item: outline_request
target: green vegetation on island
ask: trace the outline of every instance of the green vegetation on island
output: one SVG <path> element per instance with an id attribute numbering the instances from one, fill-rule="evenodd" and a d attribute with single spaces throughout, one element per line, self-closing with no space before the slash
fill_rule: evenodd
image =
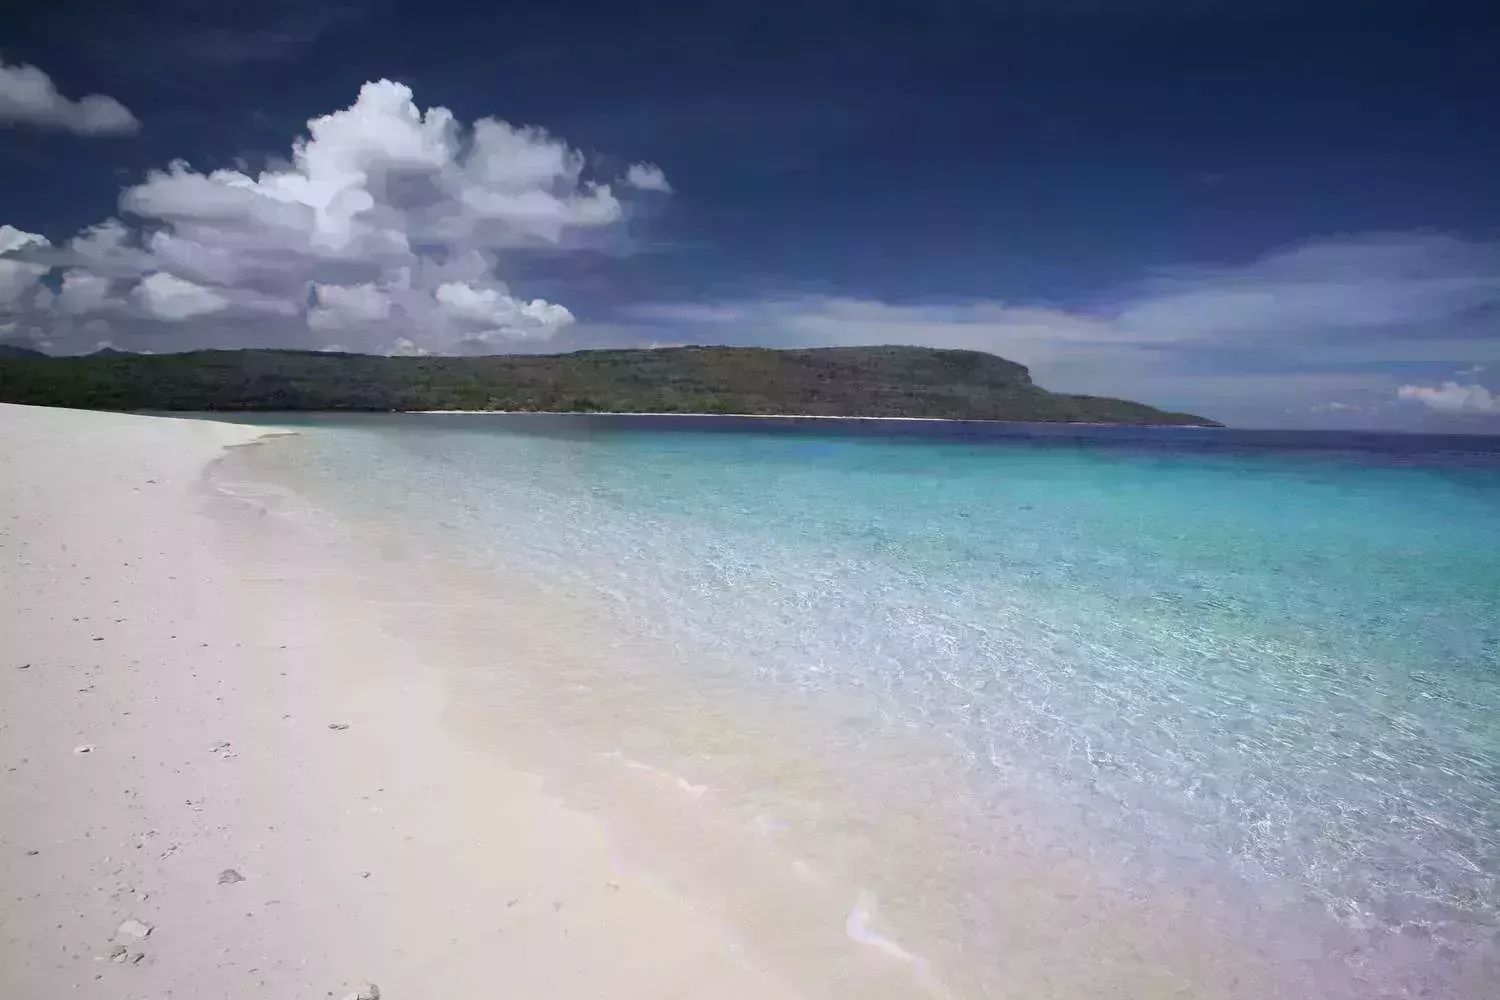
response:
<path id="1" fill-rule="evenodd" d="M 0 402 L 113 410 L 280 411 L 519 410 L 906 417 L 1126 424 L 1216 425 L 1204 418 L 1113 398 L 1055 393 L 1034 385 L 1025 366 L 982 352 L 911 347 L 865 347 L 786 350 L 736 347 L 685 347 L 643 350 L 593 350 L 557 355 L 450 356 L 396 357 L 279 350 L 219 350 L 153 356 L 109 351 L 81 357 L 0 356 Z"/>

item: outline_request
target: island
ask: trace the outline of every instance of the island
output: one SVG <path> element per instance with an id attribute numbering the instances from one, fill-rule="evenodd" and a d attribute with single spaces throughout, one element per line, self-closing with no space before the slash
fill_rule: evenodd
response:
<path id="1" fill-rule="evenodd" d="M 85 356 L 53 357 L 17 351 L 0 354 L 0 402 L 120 411 L 413 411 L 430 410 L 721 414 L 920 418 L 1145 425 L 1220 426 L 1213 420 L 1121 399 L 1051 392 L 1034 384 L 1026 366 L 979 351 L 890 346 L 798 349 L 702 347 L 578 351 L 564 354 L 398 357 L 287 350 L 210 350 L 171 354 L 137 354 L 108 350 Z"/>

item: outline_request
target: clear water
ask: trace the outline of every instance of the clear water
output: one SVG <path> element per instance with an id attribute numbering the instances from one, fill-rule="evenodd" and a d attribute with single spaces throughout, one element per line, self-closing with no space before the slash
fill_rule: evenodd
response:
<path id="1" fill-rule="evenodd" d="M 1285 995 L 1492 996 L 1500 950 L 1500 441 L 1439 439 L 887 424 L 782 426 L 730 421 L 416 415 L 317 419 L 279 452 L 302 488 L 350 511 L 428 533 L 499 576 L 599 609 L 590 631 L 617 629 L 672 651 L 634 679 L 646 700 L 696 686 L 696 713 L 715 700 L 758 703 L 762 740 L 828 758 L 866 783 L 863 802 L 915 820 L 888 834 L 892 856 L 920 841 L 952 855 L 969 886 L 938 951 L 995 965 L 971 979 L 985 995 L 1012 996 L 998 914 L 1016 885 L 984 885 L 984 857 L 1012 849 L 1016 815 L 1044 817 L 1054 848 L 1120 872 L 1125 895 L 1207 885 L 1250 952 L 1289 968 Z M 824 745 L 789 728 L 808 725 L 807 703 L 860 705 L 878 721 L 840 728 Z M 919 781 L 871 773 L 900 767 L 901 752 L 946 758 Z M 953 838 L 905 827 L 959 822 L 934 804 L 963 802 L 964 829 Z M 884 836 L 878 810 L 861 831 L 862 858 L 876 859 Z M 921 750 L 875 751 L 875 731 L 905 732 Z M 940 894 L 942 857 L 907 873 Z M 694 776 L 725 785 L 732 777 L 705 764 Z M 1178 995 L 1120 986 L 1117 995 Z"/>

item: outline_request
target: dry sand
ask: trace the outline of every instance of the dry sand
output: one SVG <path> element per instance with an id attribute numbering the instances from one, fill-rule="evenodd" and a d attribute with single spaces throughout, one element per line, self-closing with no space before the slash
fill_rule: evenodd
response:
<path id="1" fill-rule="evenodd" d="M 342 998 L 373 982 L 383 998 L 772 998 L 795 993 L 688 901 L 614 862 L 604 825 L 550 797 L 540 781 L 462 743 L 442 721 L 445 693 L 440 671 L 348 609 L 322 606 L 309 567 L 287 564 L 278 575 L 247 573 L 225 541 L 203 470 L 227 446 L 254 440 L 261 430 L 209 422 L 0 405 L 0 915 L 0 998 Z"/>

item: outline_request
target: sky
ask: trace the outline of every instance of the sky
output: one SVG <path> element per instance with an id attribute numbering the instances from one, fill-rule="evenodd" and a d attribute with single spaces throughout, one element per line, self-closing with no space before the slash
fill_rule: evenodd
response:
<path id="1" fill-rule="evenodd" d="M 0 341 L 61 353 L 267 346 L 392 353 L 484 353 L 689 344 L 807 346 L 900 343 L 986 350 L 1026 364 L 1046 388 L 1129 397 L 1246 426 L 1500 431 L 1500 4 L 1459 0 L 862 0 L 526 5 L 366 0 L 266 0 L 234 10 L 210 0 L 16 2 L 0 27 Z"/>

